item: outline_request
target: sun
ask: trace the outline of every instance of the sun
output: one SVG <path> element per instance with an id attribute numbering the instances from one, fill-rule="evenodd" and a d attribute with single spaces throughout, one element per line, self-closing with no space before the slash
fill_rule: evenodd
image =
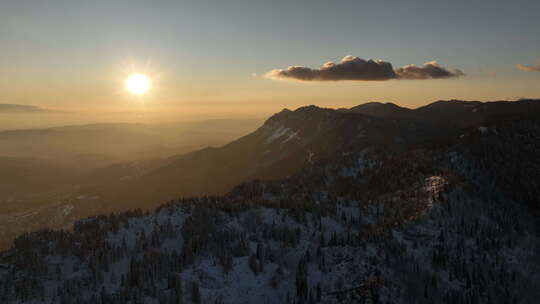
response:
<path id="1" fill-rule="evenodd" d="M 130 92 L 137 95 L 141 95 L 144 94 L 149 91 L 149 90 L 151 86 L 151 82 L 149 78 L 145 75 L 143 74 L 132 74 L 130 75 L 129 75 L 125 82 L 126 89 Z"/>

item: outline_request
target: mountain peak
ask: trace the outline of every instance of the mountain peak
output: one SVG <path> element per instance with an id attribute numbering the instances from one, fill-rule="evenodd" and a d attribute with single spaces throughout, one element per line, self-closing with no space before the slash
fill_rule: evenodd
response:
<path id="1" fill-rule="evenodd" d="M 299 116 L 310 115 L 317 113 L 332 112 L 336 110 L 325 108 L 323 108 L 313 105 L 306 106 L 300 107 L 292 111 L 286 108 L 279 112 L 271 116 L 265 123 L 266 124 L 275 122 L 288 120 L 292 118 L 298 118 Z"/>
<path id="2" fill-rule="evenodd" d="M 403 115 L 408 114 L 411 110 L 407 108 L 401 107 L 393 103 L 387 102 L 388 103 L 376 102 L 369 102 L 362 104 L 358 105 L 347 110 L 347 112 L 358 113 L 372 116 L 381 117 L 400 117 Z"/>
<path id="3" fill-rule="evenodd" d="M 296 109 L 295 112 L 300 111 L 311 111 L 323 109 L 324 108 L 319 107 L 315 105 L 310 105 L 306 106 L 303 106 Z"/>
<path id="4" fill-rule="evenodd" d="M 457 105 L 470 106 L 474 106 L 482 104 L 482 102 L 478 101 L 468 101 L 462 100 L 452 99 L 450 100 L 439 100 L 419 108 L 420 109 L 425 108 L 446 107 L 452 107 Z"/>
<path id="5" fill-rule="evenodd" d="M 375 101 L 373 102 L 369 102 L 358 105 L 351 108 L 349 110 L 359 109 L 376 108 L 385 108 L 392 109 L 390 108 L 397 109 L 406 109 L 408 108 L 401 107 L 391 102 L 379 102 Z"/>
<path id="6" fill-rule="evenodd" d="M 381 106 L 385 106 L 400 107 L 395 104 L 390 102 L 379 102 L 375 101 L 373 102 L 369 102 L 361 104 L 354 107 L 368 107 Z"/>
<path id="7" fill-rule="evenodd" d="M 278 112 L 281 113 L 288 113 L 292 111 L 287 108 L 283 108 L 282 111 Z"/>
<path id="8" fill-rule="evenodd" d="M 264 124 L 266 125 L 267 124 L 272 122 L 281 120 L 289 116 L 292 111 L 286 108 L 285 108 L 279 112 L 274 114 L 268 118 Z"/>

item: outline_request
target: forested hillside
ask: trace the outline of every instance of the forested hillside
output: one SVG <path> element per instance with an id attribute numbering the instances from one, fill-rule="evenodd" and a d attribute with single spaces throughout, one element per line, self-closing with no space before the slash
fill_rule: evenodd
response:
<path id="1" fill-rule="evenodd" d="M 367 148 L 351 146 L 330 159 L 320 159 L 291 177 L 269 181 L 258 180 L 241 184 L 225 195 L 175 199 L 150 212 L 138 210 L 90 218 L 77 222 L 72 231 L 43 231 L 19 236 L 12 249 L 3 253 L 0 274 L 0 302 L 5 303 L 530 303 L 535 303 L 540 295 L 540 241 L 534 208 L 538 206 L 537 183 L 540 128 L 538 118 L 525 116 L 494 120 L 472 127 L 453 137 L 403 150 L 389 149 L 384 143 Z"/>

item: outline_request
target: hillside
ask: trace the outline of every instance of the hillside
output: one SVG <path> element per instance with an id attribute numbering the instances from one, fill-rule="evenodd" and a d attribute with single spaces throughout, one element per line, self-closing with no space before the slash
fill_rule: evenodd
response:
<path id="1" fill-rule="evenodd" d="M 9 244 L 16 235 L 42 228 L 56 228 L 69 227 L 74 220 L 94 215 L 125 211 L 134 208 L 151 209 L 164 202 L 182 197 L 225 194 L 238 184 L 256 179 L 278 179 L 293 175 L 319 161 L 330 161 L 341 154 L 377 146 L 386 151 L 405 151 L 425 145 L 439 145 L 459 137 L 464 131 L 484 125 L 490 120 L 536 112 L 540 102 L 532 100 L 514 102 L 494 102 L 440 101 L 415 110 L 406 109 L 390 104 L 383 105 L 384 111 L 376 110 L 378 103 L 368 103 L 371 115 L 356 112 L 367 107 L 363 105 L 354 107 L 355 111 L 326 109 L 313 106 L 302 107 L 293 111 L 285 109 L 271 117 L 255 131 L 222 146 L 210 147 L 185 154 L 115 163 L 107 154 L 77 154 L 78 145 L 67 145 L 65 150 L 62 145 L 50 145 L 48 149 L 72 151 L 70 163 L 77 163 L 76 170 L 57 176 L 71 181 L 51 183 L 57 178 L 45 179 L 47 170 L 43 170 L 9 173 L 15 176 L 32 175 L 35 187 L 29 182 L 19 190 L 32 194 L 30 199 L 6 197 L 10 202 L 2 206 L 3 213 L 1 247 Z M 160 125 L 124 124 L 104 124 L 35 130 L 0 132 L 0 142 L 4 141 L 7 147 L 37 146 L 32 151 L 44 151 L 33 138 L 43 138 L 43 143 L 60 142 L 67 138 L 76 138 L 84 148 L 102 147 L 101 142 L 110 142 L 110 149 L 118 155 L 130 148 L 124 142 L 137 142 L 140 149 L 148 142 L 162 142 L 163 138 L 186 140 L 191 136 L 198 139 L 211 138 L 203 134 L 214 134 L 216 141 L 225 132 L 245 128 L 253 123 L 228 121 L 210 121 L 206 123 Z M 530 197 L 535 193 L 529 177 L 518 179 L 513 171 L 512 181 L 523 180 L 523 184 L 531 184 Z M 407 114 L 400 118 L 387 114 L 388 110 Z M 438 121 L 437 114 L 443 107 L 447 117 Z M 469 113 L 475 117 L 466 123 L 458 122 Z M 150 148 L 151 153 L 166 155 L 166 151 Z M 52 215 L 56 220 L 44 222 L 40 219 Z M 518 163 L 520 150 L 516 149 L 513 154 Z M 446 123 L 453 118 L 458 123 Z M 506 146 L 510 150 L 520 145 Z M 48 191 L 57 188 L 63 188 L 58 191 Z M 40 187 L 48 193 L 38 191 Z M 504 160 L 505 150 L 500 157 Z"/>
<path id="2" fill-rule="evenodd" d="M 310 145 L 331 156 L 311 159 L 304 168 L 286 178 L 241 183 L 225 195 L 174 199 L 150 212 L 137 210 L 86 219 L 76 223 L 73 230 L 43 231 L 19 236 L 10 250 L 1 253 L 0 298 L 5 303 L 115 303 L 235 303 L 242 302 L 298 303 L 534 303 L 539 295 L 540 252 L 538 179 L 538 157 L 540 150 L 540 121 L 536 112 L 492 117 L 481 124 L 461 130 L 458 134 L 405 146 L 391 144 L 393 138 L 363 146 L 361 141 L 350 141 L 351 145 L 321 145 L 329 135 L 318 137 L 310 117 L 324 130 L 325 120 L 335 130 L 348 131 L 342 138 L 351 138 L 350 116 L 367 130 L 382 132 L 376 119 L 348 114 L 343 116 L 331 110 L 308 107 L 293 112 L 285 111 L 272 117 L 257 131 L 226 146 L 192 153 L 207 162 L 214 153 L 254 142 L 276 149 L 298 136 L 295 148 Z M 276 151 L 277 156 L 252 156 L 267 160 L 282 159 Z"/>
<path id="3" fill-rule="evenodd" d="M 238 183 L 255 179 L 269 179 L 282 178 L 295 173 L 317 160 L 330 159 L 340 153 L 353 149 L 359 149 L 376 145 L 383 146 L 391 150 L 405 150 L 423 143 L 458 135 L 465 128 L 483 123 L 492 117 L 540 111 L 540 101 L 525 100 L 515 102 L 492 102 L 488 103 L 451 101 L 445 102 L 440 101 L 419 109 L 411 110 L 388 104 L 384 104 L 383 108 L 402 113 L 398 119 L 393 116 L 374 109 L 382 105 L 377 103 L 367 104 L 371 114 L 358 113 L 359 109 L 365 109 L 366 105 L 355 107 L 348 111 L 319 108 L 315 106 L 302 107 L 293 111 L 285 109 L 271 117 L 256 131 L 219 148 L 209 148 L 170 158 L 166 165 L 129 180 L 110 184 L 97 190 L 105 205 L 118 204 L 121 209 L 125 201 L 142 207 L 162 201 L 184 196 L 224 194 Z M 463 120 L 467 113 L 472 113 L 472 118 Z"/>
<path id="4" fill-rule="evenodd" d="M 400 141 L 400 125 L 361 115 L 340 113 L 334 110 L 310 106 L 291 111 L 285 110 L 271 117 L 256 131 L 219 148 L 208 148 L 177 157 L 169 164 L 122 185 L 118 189 L 115 185 L 113 190 L 121 196 L 127 188 L 135 189 L 137 199 L 148 198 L 143 203 L 148 205 L 148 200 L 165 199 L 184 196 L 225 193 L 238 183 L 256 178 L 281 178 L 297 172 L 304 167 L 317 160 L 331 157 L 339 151 L 348 149 L 352 146 L 361 146 L 366 147 L 376 144 L 394 145 Z"/>
<path id="5" fill-rule="evenodd" d="M 501 169 L 512 166 L 497 158 L 507 149 L 493 140 L 493 136 L 501 136 L 500 140 L 514 139 L 514 143 L 538 148 L 540 128 L 538 118 L 519 117 L 469 129 L 440 145 L 426 145 L 405 151 L 392 151 L 382 148 L 354 149 L 328 160 L 317 161 L 297 174 L 284 179 L 243 183 L 225 195 L 174 200 L 147 214 L 139 210 L 78 221 L 73 231 L 43 231 L 18 237 L 12 249 L 3 253 L 0 286 L 0 298 L 6 303 L 163 303 L 251 303 L 263 301 L 270 303 L 534 303 L 538 296 L 540 242 L 536 217 L 531 216 L 531 205 L 520 196 L 511 196 L 512 192 L 527 192 L 532 186 L 515 184 L 511 191 L 497 185 Z M 518 160 L 525 164 L 535 164 L 537 154 L 526 153 Z M 491 157 L 476 150 L 494 152 Z"/>

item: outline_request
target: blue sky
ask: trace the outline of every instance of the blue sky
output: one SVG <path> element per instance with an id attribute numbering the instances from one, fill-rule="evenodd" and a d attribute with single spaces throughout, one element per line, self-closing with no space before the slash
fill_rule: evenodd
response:
<path id="1" fill-rule="evenodd" d="M 61 106 L 114 104 L 121 105 L 126 96 L 114 90 L 124 66 L 131 64 L 143 69 L 147 66 L 160 82 L 161 92 L 155 92 L 155 104 L 168 105 L 194 103 L 222 103 L 231 102 L 294 105 L 312 101 L 337 106 L 376 99 L 386 99 L 407 105 L 419 105 L 433 98 L 458 98 L 481 99 L 540 96 L 536 83 L 540 80 L 540 73 L 522 71 L 515 68 L 516 64 L 537 64 L 540 57 L 540 1 L 502 1 L 498 0 L 456 1 L 161 1 L 3 1 L 0 5 L 0 102 L 10 101 Z M 338 61 L 345 55 L 388 61 L 396 67 L 436 60 L 444 66 L 463 70 L 467 76 L 458 79 L 376 84 L 355 82 L 324 84 L 289 84 L 277 82 L 259 77 L 269 70 L 294 65 L 316 68 L 328 61 Z M 31 92 L 41 95 L 38 101 Z"/>

